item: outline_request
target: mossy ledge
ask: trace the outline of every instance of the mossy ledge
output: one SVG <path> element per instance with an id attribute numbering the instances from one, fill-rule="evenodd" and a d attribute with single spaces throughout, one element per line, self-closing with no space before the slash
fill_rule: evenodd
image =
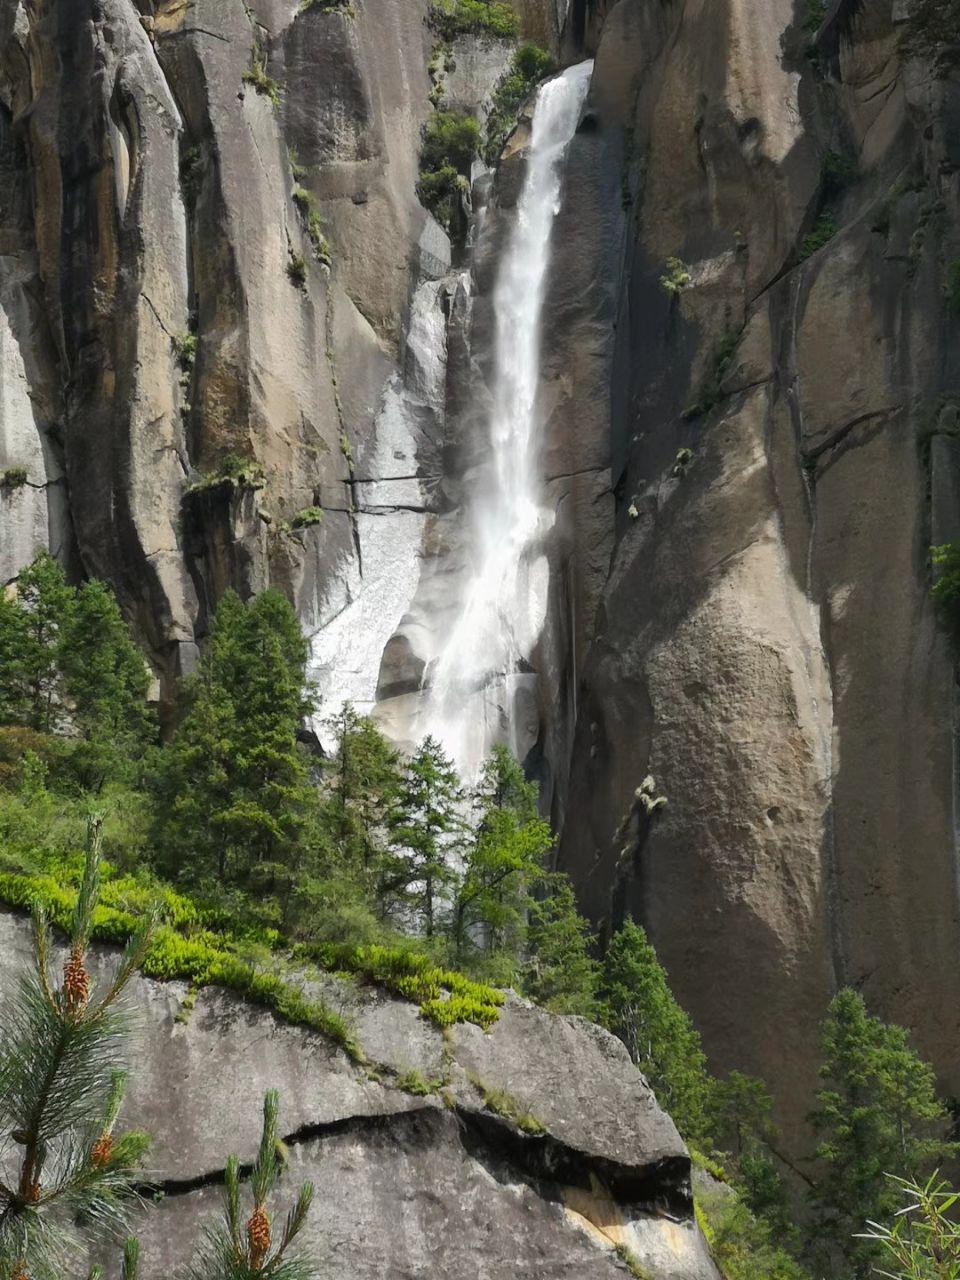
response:
<path id="1" fill-rule="evenodd" d="M 158 901 L 162 918 L 140 967 L 144 976 L 160 981 L 185 980 L 196 990 L 208 986 L 220 986 L 272 1011 L 279 1019 L 323 1034 L 358 1064 L 367 1061 L 349 1021 L 319 999 L 306 997 L 298 985 L 275 973 L 260 971 L 241 954 L 252 938 L 231 929 L 228 917 L 166 887 L 147 885 L 130 876 L 118 876 L 104 864 L 100 904 L 95 911 L 92 936 L 98 942 L 121 945 L 131 936 L 141 916 Z M 276 951 L 279 960 L 309 961 L 323 969 L 349 972 L 396 995 L 419 1003 L 422 1015 L 441 1027 L 468 1020 L 488 1030 L 496 1021 L 505 998 L 501 992 L 434 965 L 428 956 L 384 946 L 348 947 L 329 944 L 302 944 L 287 953 L 279 936 L 256 938 Z M 66 868 L 61 875 L 0 872 L 0 905 L 23 912 L 41 904 L 53 924 L 66 931 L 79 889 L 75 876 Z"/>

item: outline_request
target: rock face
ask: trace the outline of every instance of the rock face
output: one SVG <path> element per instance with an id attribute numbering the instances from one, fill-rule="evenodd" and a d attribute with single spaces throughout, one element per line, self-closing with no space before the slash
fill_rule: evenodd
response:
<path id="1" fill-rule="evenodd" d="M 606 14 L 596 53 L 592 130 L 581 149 L 580 200 L 619 208 L 598 295 L 613 296 L 616 335 L 597 382 L 608 387 L 617 541 L 581 674 L 569 784 L 556 803 L 565 820 L 561 857 L 595 920 L 611 928 L 627 910 L 647 925 L 680 999 L 693 1014 L 716 1070 L 738 1067 L 767 1077 L 780 1097 L 788 1141 L 795 1144 L 815 1080 L 816 1025 L 837 983 L 856 985 L 876 1012 L 907 1025 L 949 1094 L 958 1088 L 958 980 L 943 959 L 958 947 L 954 662 L 929 600 L 928 546 L 958 537 L 956 450 L 957 320 L 944 295 L 959 245 L 957 85 L 898 55 L 899 24 L 910 6 L 834 4 L 818 38 L 804 29 L 805 7 L 779 0 L 657 4 L 622 0 Z M 651 772 L 670 803 L 652 823 L 634 811 L 636 787 Z M 575 225 L 556 252 L 578 262 L 585 228 Z M 596 309 L 568 339 L 582 350 L 593 347 Z"/>
<path id="2" fill-rule="evenodd" d="M 457 1025 L 447 1037 L 420 1017 L 416 1007 L 332 976 L 323 980 L 325 998 L 353 1021 L 368 1062 L 360 1068 L 320 1037 L 290 1026 L 213 989 L 202 991 L 187 1022 L 176 1020 L 187 986 L 135 979 L 129 1001 L 141 1020 L 124 1119 L 151 1132 L 153 1179 L 165 1193 L 139 1224 L 145 1280 L 167 1276 L 188 1257 L 205 1224 L 221 1212 L 223 1160 L 232 1151 L 246 1164 L 256 1155 L 263 1090 L 280 1090 L 282 1128 L 290 1153 L 285 1191 L 307 1177 L 316 1184 L 315 1207 L 303 1242 L 326 1276 L 355 1278 L 535 1276 L 555 1280 L 628 1274 L 613 1250 L 621 1244 L 662 1280 L 717 1280 L 704 1243 L 693 1220 L 689 1159 L 674 1127 L 616 1039 L 580 1019 L 555 1017 L 511 997 L 491 1032 Z M 17 974 L 32 958 L 28 922 L 0 913 L 0 1001 L 10 996 Z M 475 1080 L 510 1097 L 539 1121 L 543 1132 L 531 1135 L 485 1106 Z M 396 1087 L 398 1078 L 416 1069 L 437 1091 L 415 1097 Z M 90 966 L 96 981 L 111 971 L 116 957 L 103 949 Z"/>

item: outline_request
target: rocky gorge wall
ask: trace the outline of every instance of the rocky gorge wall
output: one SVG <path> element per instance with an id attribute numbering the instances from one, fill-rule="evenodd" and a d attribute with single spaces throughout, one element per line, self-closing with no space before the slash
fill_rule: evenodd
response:
<path id="1" fill-rule="evenodd" d="M 617 541 L 582 671 L 561 853 L 593 918 L 609 928 L 628 910 L 645 924 L 718 1070 L 737 1067 L 765 1076 L 779 1095 L 788 1144 L 803 1151 L 800 1122 L 815 1086 L 817 1023 L 837 984 L 857 986 L 875 1012 L 907 1026 L 949 1093 L 957 1092 L 960 1033 L 953 955 L 958 947 L 954 659 L 930 601 L 929 546 L 957 538 L 957 323 L 947 283 L 960 245 L 956 82 L 898 51 L 910 5 L 833 3 L 819 25 L 803 3 L 731 0 L 661 4 L 624 0 L 609 8 L 597 44 L 590 133 L 572 159 L 569 180 L 620 206 L 604 283 L 615 315 L 606 363 Z M 634 794 L 649 772 L 669 803 L 651 824 Z M 583 234 L 576 228 L 557 252 L 579 254 Z"/>
<path id="2" fill-rule="evenodd" d="M 837 984 L 858 985 L 875 1011 L 908 1025 L 948 1092 L 958 1092 L 955 666 L 929 600 L 928 546 L 958 537 L 956 317 L 945 291 L 958 246 L 957 84 L 898 52 L 909 6 L 901 0 L 835 0 L 817 24 L 804 0 L 523 0 L 523 23 L 567 62 L 595 55 L 592 89 L 570 153 L 543 322 L 544 480 L 556 518 L 548 545 L 552 591 L 521 740 L 563 838 L 558 855 L 598 928 L 608 932 L 628 910 L 645 924 L 717 1068 L 761 1073 L 779 1095 L 787 1143 L 796 1149 L 814 1078 L 816 1025 Z M 0 571 L 6 584 L 43 544 L 72 570 L 109 580 L 145 647 L 163 699 L 195 661 L 213 604 L 228 584 L 247 595 L 272 582 L 292 596 L 309 636 L 324 709 L 349 696 L 404 739 L 442 620 L 432 588 L 469 555 L 458 519 L 487 402 L 492 283 L 523 170 L 528 119 L 510 139 L 496 177 L 476 166 L 469 245 L 453 244 L 415 198 L 421 129 L 431 109 L 429 0 L 353 0 L 353 16 L 271 0 L 0 0 L 0 472 L 25 468 L 26 484 L 0 484 Z M 444 93 L 456 105 L 482 113 L 510 55 L 509 45 L 468 37 L 456 43 Z M 634 795 L 649 772 L 669 803 L 651 823 Z M 311 241 L 311 211 L 322 216 L 324 245 Z"/>

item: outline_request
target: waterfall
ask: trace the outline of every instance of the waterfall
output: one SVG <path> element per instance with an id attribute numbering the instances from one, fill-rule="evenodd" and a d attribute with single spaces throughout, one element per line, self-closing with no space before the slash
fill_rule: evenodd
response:
<path id="1" fill-rule="evenodd" d="M 536 715 L 530 663 L 546 614 L 549 570 L 542 543 L 554 520 L 543 499 L 539 465 L 540 423 L 537 402 L 541 343 L 540 322 L 548 276 L 551 230 L 559 209 L 564 157 L 576 129 L 593 65 L 585 61 L 541 86 L 535 105 L 525 179 L 494 290 L 495 346 L 488 460 L 473 487 L 469 510 L 472 558 L 458 613 L 427 673 L 428 689 L 418 729 L 439 739 L 467 779 L 474 776 L 491 745 L 502 740 L 515 749 L 518 717 Z"/>

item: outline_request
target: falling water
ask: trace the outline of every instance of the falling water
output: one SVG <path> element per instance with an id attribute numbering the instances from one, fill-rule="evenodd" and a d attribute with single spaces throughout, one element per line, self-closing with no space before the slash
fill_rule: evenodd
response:
<path id="1" fill-rule="evenodd" d="M 554 515 L 544 504 L 539 473 L 539 419 L 537 407 L 541 341 L 540 324 L 550 256 L 550 232 L 559 209 L 564 157 L 575 131 L 593 67 L 586 61 L 542 86 L 535 105 L 525 180 L 494 291 L 495 353 L 488 469 L 475 483 L 470 515 L 474 553 L 460 611 L 428 673 L 429 687 L 420 729 L 439 738 L 467 778 L 474 775 L 491 744 L 504 740 L 516 748 L 517 719 L 524 690 L 530 686 L 529 662 L 542 628 L 547 605 L 548 567 L 542 544 Z"/>

